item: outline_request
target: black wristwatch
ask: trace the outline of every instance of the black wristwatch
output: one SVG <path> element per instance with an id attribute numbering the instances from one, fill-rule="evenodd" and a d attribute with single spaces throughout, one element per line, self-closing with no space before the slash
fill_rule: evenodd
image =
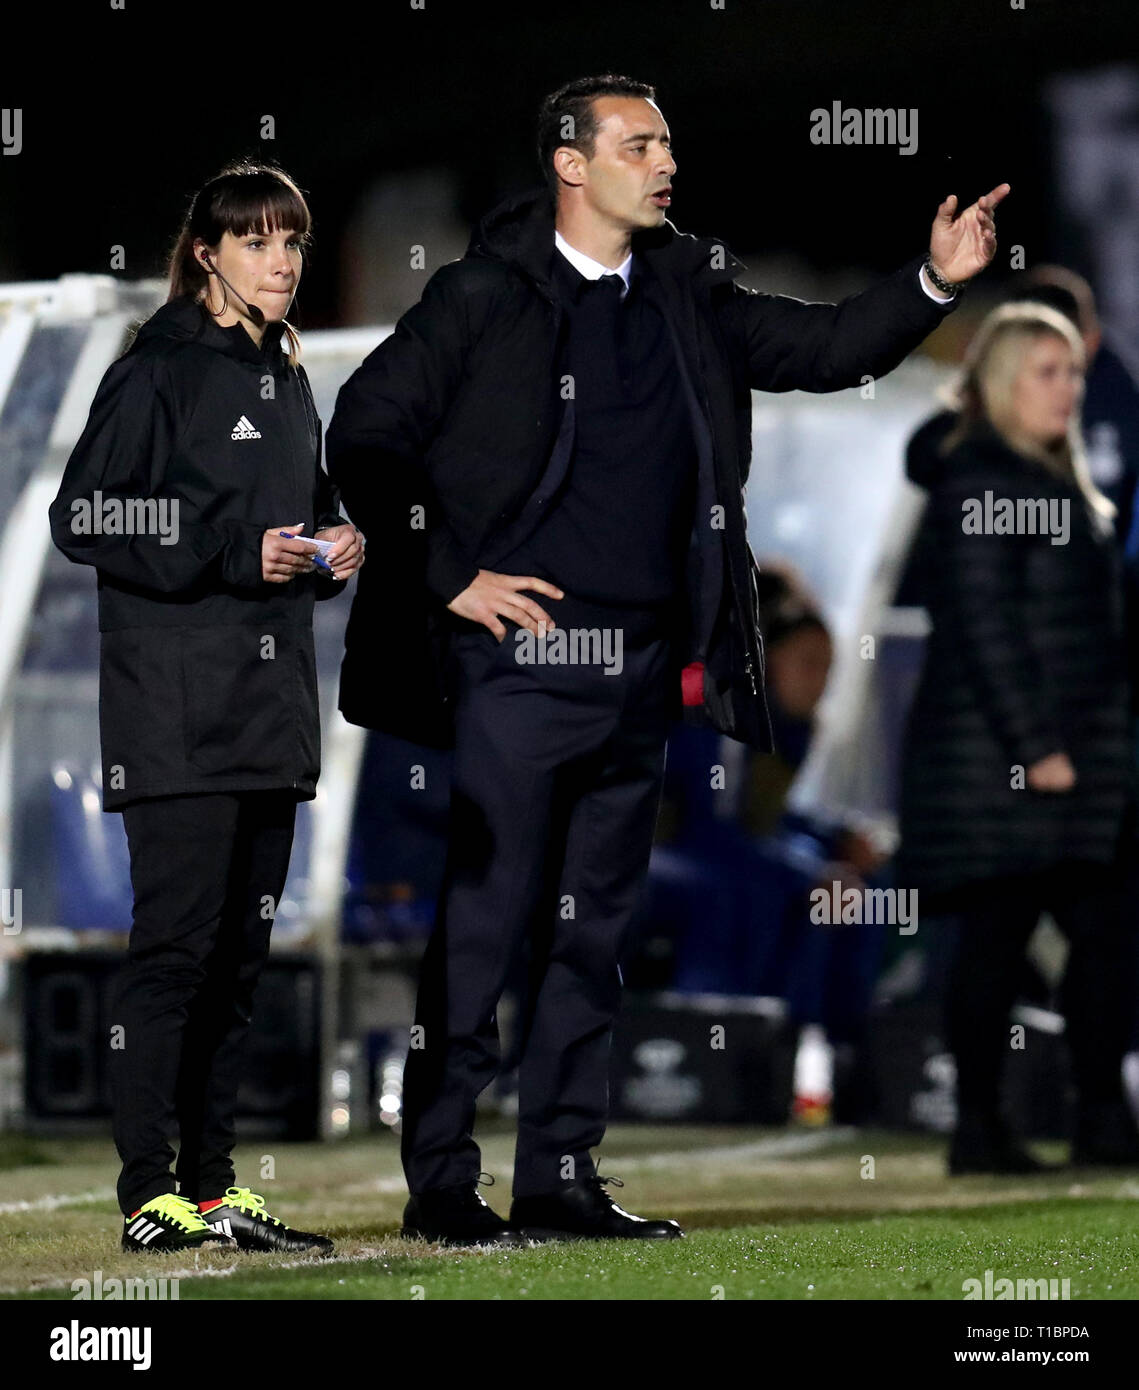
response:
<path id="1" fill-rule="evenodd" d="M 928 279 L 940 293 L 955 297 L 960 294 L 966 282 L 951 282 L 947 280 L 937 272 L 933 265 L 931 256 L 927 253 L 923 267 Z"/>

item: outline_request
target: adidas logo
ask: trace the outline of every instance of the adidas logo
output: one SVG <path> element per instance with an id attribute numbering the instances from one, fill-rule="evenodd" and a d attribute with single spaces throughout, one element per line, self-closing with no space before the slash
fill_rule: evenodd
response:
<path id="1" fill-rule="evenodd" d="M 134 1238 L 144 1244 L 148 1244 L 161 1232 L 162 1227 L 140 1216 L 128 1229 L 128 1233 Z"/>
<path id="2" fill-rule="evenodd" d="M 233 1234 L 230 1218 L 226 1217 L 219 1220 L 206 1223 L 215 1231 L 232 1238 Z"/>
<path id="3" fill-rule="evenodd" d="M 231 439 L 235 440 L 252 439 L 260 439 L 262 435 L 243 413 L 231 431 Z"/>

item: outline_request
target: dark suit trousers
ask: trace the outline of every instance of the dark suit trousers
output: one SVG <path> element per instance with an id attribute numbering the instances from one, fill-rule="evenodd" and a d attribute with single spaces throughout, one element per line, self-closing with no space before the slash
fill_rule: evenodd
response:
<path id="1" fill-rule="evenodd" d="M 662 636 L 624 647 L 622 672 L 610 676 L 601 665 L 528 665 L 517 662 L 516 626 L 510 621 L 502 644 L 485 628 L 456 636 L 456 733 L 449 849 L 436 924 L 426 949 L 406 1073 L 402 1156 L 411 1193 L 474 1180 L 480 1171 L 480 1151 L 472 1136 L 477 1100 L 501 1062 L 496 1010 L 512 961 L 528 935 L 531 948 L 531 981 L 522 1027 L 514 1196 L 554 1191 L 565 1180 L 595 1172 L 590 1150 L 601 1142 L 607 1118 L 610 1037 L 621 994 L 620 957 L 647 869 L 661 789 L 672 693 L 680 687 L 672 640 Z"/>

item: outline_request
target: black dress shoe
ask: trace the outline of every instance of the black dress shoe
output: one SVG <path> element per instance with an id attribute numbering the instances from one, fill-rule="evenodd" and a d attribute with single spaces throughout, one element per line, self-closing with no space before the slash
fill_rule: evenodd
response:
<path id="1" fill-rule="evenodd" d="M 993 1115 L 971 1115 L 965 1111 L 960 1118 L 949 1149 L 948 1170 L 950 1175 L 988 1174 L 1025 1175 L 1052 1171 L 1054 1166 L 1040 1162 L 1018 1143 L 1001 1120 Z"/>
<path id="2" fill-rule="evenodd" d="M 593 1176 L 567 1183 L 550 1194 L 514 1198 L 511 1210 L 511 1225 L 529 1241 L 602 1238 L 638 1238 L 665 1239 L 683 1237 L 684 1232 L 677 1222 L 671 1219 L 651 1220 L 630 1214 L 617 1205 L 603 1186 L 608 1183 L 623 1186 L 620 1178 Z"/>
<path id="3" fill-rule="evenodd" d="M 334 1242 L 324 1235 L 293 1229 L 265 1210 L 265 1199 L 247 1188 L 229 1187 L 222 1202 L 201 1215 L 210 1229 L 235 1240 L 239 1249 L 245 1252 L 262 1252 L 331 1255 L 334 1249 Z"/>
<path id="4" fill-rule="evenodd" d="M 425 1191 L 411 1196 L 405 1209 L 401 1234 L 405 1239 L 420 1239 L 452 1246 L 494 1245 L 501 1246 L 525 1246 L 525 1240 L 483 1200 L 478 1189 L 484 1175 L 480 1174 L 476 1180 Z M 488 1185 L 493 1185 L 494 1178 L 487 1173 Z"/>
<path id="5" fill-rule="evenodd" d="M 1076 1133 L 1070 1161 L 1077 1166 L 1139 1166 L 1139 1133 L 1126 1101 L 1080 1106 L 1077 1117 Z"/>

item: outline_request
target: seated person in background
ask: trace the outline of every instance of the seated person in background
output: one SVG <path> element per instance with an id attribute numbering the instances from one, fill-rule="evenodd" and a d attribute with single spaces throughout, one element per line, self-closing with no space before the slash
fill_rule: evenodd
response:
<path id="1" fill-rule="evenodd" d="M 661 821 L 650 869 L 650 912 L 656 927 L 667 921 L 676 939 L 675 987 L 682 992 L 775 996 L 787 1001 L 790 1023 L 816 1053 L 821 1031 L 839 1053 L 839 1064 L 851 1073 L 862 1041 L 881 949 L 881 927 L 812 923 L 810 893 L 816 887 L 861 888 L 882 862 L 876 848 L 854 827 L 786 810 L 787 795 L 807 752 L 832 660 L 832 638 L 813 599 L 790 567 L 768 565 L 760 573 L 760 623 L 767 655 L 767 683 L 776 752 L 760 756 L 710 730 L 680 726 L 670 740 Z M 829 1115 L 831 1083 L 825 1072 L 797 1099 L 796 1110 L 805 1120 L 824 1121 Z"/>

